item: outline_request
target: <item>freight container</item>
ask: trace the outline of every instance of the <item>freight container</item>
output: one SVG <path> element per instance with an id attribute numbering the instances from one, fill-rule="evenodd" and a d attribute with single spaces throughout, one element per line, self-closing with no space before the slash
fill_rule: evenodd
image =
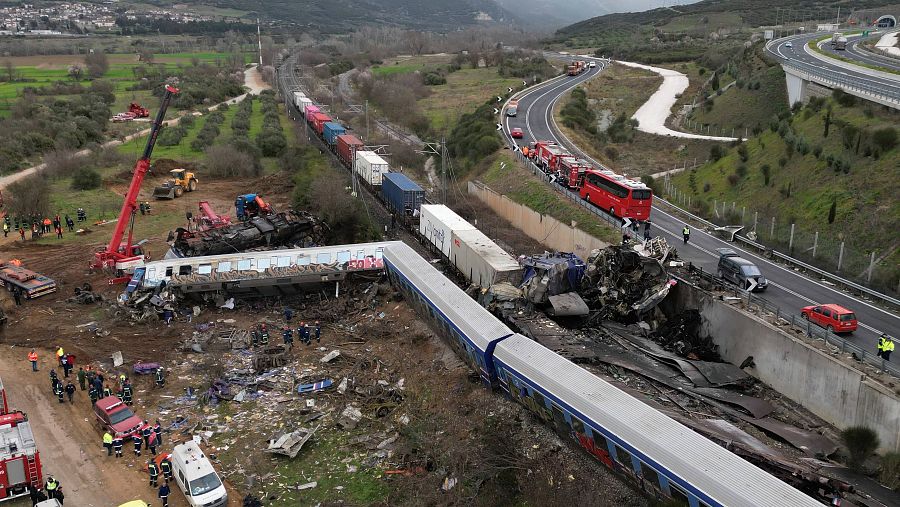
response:
<path id="1" fill-rule="evenodd" d="M 357 151 L 361 151 L 364 145 L 357 137 L 351 134 L 337 135 L 337 143 L 336 143 L 338 156 L 348 168 L 352 168 L 353 162 L 355 155 L 353 154 Z"/>
<path id="2" fill-rule="evenodd" d="M 354 170 L 365 182 L 374 187 L 379 187 L 382 183 L 382 175 L 389 172 L 389 166 L 385 160 L 374 152 L 370 151 L 357 151 Z"/>
<path id="3" fill-rule="evenodd" d="M 476 229 L 470 230 L 457 230 L 452 232 L 451 261 L 469 282 L 486 289 L 497 282 L 509 282 L 517 286 L 521 283 L 523 269 L 515 259 L 480 231 Z"/>
<path id="4" fill-rule="evenodd" d="M 332 118 L 326 114 L 319 112 L 320 113 L 315 113 L 308 118 L 309 122 L 312 126 L 315 131 L 319 136 L 323 135 L 324 124 L 332 121 Z"/>
<path id="5" fill-rule="evenodd" d="M 302 111 L 303 111 L 303 99 L 307 99 L 306 95 L 302 92 L 298 91 L 293 91 L 293 102 L 296 107 Z"/>
<path id="6" fill-rule="evenodd" d="M 452 236 L 454 231 L 472 230 L 476 228 L 445 205 L 428 205 L 422 204 L 420 208 L 419 234 L 437 248 L 449 260 L 453 251 Z"/>
<path id="7" fill-rule="evenodd" d="M 313 101 L 309 97 L 303 96 L 297 106 L 299 110 L 300 110 L 301 114 L 305 116 L 306 107 L 309 106 L 313 105 Z"/>
<path id="8" fill-rule="evenodd" d="M 316 105 L 310 104 L 304 107 L 304 117 L 309 121 L 311 115 L 320 112 L 320 110 Z"/>
<path id="9" fill-rule="evenodd" d="M 401 173 L 392 172 L 383 175 L 381 192 L 384 200 L 387 204 L 388 208 L 401 217 L 409 217 L 418 216 L 420 206 L 423 202 L 425 197 L 425 192 L 420 186 Z"/>
<path id="10" fill-rule="evenodd" d="M 342 135 L 346 132 L 345 127 L 339 123 L 335 122 L 328 122 L 323 125 L 323 136 L 327 144 L 331 146 L 335 146 L 337 136 Z"/>

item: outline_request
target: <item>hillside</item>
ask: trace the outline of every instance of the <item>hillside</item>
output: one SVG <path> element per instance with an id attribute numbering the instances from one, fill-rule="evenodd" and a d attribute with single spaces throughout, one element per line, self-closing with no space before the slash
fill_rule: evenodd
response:
<path id="1" fill-rule="evenodd" d="M 623 58 L 631 58 L 649 63 L 695 59 L 714 49 L 709 46 L 730 46 L 746 40 L 746 35 L 735 36 L 740 32 L 784 22 L 777 15 L 789 8 L 793 12 L 813 13 L 825 20 L 835 20 L 840 6 L 842 16 L 849 15 L 852 10 L 891 4 L 891 0 L 828 0 L 704 0 L 697 3 L 673 7 L 665 7 L 638 13 L 619 13 L 592 18 L 560 29 L 547 43 L 574 48 L 594 48 L 600 54 Z M 799 14 L 794 19 L 800 20 Z"/>
<path id="2" fill-rule="evenodd" d="M 787 250 L 790 241 L 790 224 L 796 224 L 793 255 L 834 269 L 840 256 L 840 242 L 846 241 L 842 273 L 854 278 L 862 277 L 873 249 L 880 263 L 873 278 L 884 290 L 896 290 L 900 271 L 900 188 L 896 184 L 900 155 L 897 126 L 900 122 L 900 113 L 838 95 L 839 98 L 818 99 L 791 115 L 788 111 L 767 123 L 763 131 L 741 146 L 728 149 L 719 160 L 673 177 L 676 188 L 691 196 L 691 208 L 716 222 L 754 227 L 754 213 L 758 212 L 758 232 L 763 243 Z M 812 258 L 812 246 L 816 244 L 816 258 Z M 722 203 L 728 203 L 723 214 Z"/>

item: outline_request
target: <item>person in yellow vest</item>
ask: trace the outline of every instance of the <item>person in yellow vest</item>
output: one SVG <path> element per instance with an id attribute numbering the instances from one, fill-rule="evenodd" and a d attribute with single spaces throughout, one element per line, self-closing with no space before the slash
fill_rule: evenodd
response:
<path id="1" fill-rule="evenodd" d="M 103 447 L 106 448 L 108 453 L 107 456 L 111 456 L 113 447 L 113 437 L 107 430 L 103 437 Z"/>
<path id="2" fill-rule="evenodd" d="M 895 345 L 892 339 L 885 333 L 884 333 L 879 337 L 879 341 L 877 347 L 878 351 L 876 356 L 881 357 L 885 360 L 889 362 L 890 354 L 894 349 Z"/>
<path id="3" fill-rule="evenodd" d="M 63 358 L 65 354 L 64 350 L 62 346 L 58 346 L 58 348 L 56 352 L 56 354 L 58 361 L 58 363 L 61 367 L 62 363 L 62 358 Z"/>
<path id="4" fill-rule="evenodd" d="M 49 499 L 53 499 L 57 497 L 56 496 L 60 487 L 59 481 L 54 478 L 51 475 L 47 480 L 45 484 L 45 490 Z"/>

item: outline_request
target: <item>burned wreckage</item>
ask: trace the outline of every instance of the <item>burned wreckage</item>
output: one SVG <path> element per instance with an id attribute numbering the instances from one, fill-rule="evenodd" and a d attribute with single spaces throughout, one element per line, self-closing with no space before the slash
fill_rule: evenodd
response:
<path id="1" fill-rule="evenodd" d="M 260 249 L 268 249 L 286 246 L 304 247 L 319 244 L 327 229 L 327 225 L 309 213 L 293 211 L 282 212 L 253 217 L 245 221 L 204 230 L 191 230 L 179 228 L 169 234 L 168 241 L 171 246 L 169 257 L 193 257 L 223 254 Z"/>

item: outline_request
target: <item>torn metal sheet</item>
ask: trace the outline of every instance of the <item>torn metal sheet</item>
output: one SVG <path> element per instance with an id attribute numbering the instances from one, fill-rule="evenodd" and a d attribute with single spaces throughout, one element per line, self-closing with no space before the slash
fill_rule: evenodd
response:
<path id="1" fill-rule="evenodd" d="M 748 374 L 736 366 L 730 363 L 721 363 L 706 361 L 690 361 L 692 365 L 696 367 L 710 383 L 715 386 L 722 386 L 743 383 L 747 382 L 751 378 Z"/>
<path id="2" fill-rule="evenodd" d="M 275 436 L 269 440 L 267 448 L 262 450 L 265 452 L 285 455 L 294 459 L 302 447 L 315 433 L 321 426 L 317 426 L 311 430 L 304 428 L 299 428 L 294 431 L 281 434 Z"/>
<path id="3" fill-rule="evenodd" d="M 691 388 L 690 391 L 715 400 L 734 406 L 740 407 L 757 419 L 764 417 L 772 413 L 776 408 L 767 401 L 762 399 L 719 388 L 698 388 Z"/>
<path id="4" fill-rule="evenodd" d="M 558 317 L 567 316 L 584 316 L 589 314 L 589 308 L 582 298 L 576 292 L 570 292 L 563 294 L 549 296 L 548 300 L 551 305 L 549 312 L 550 314 Z"/>
<path id="5" fill-rule="evenodd" d="M 726 448 L 730 449 L 732 444 L 737 444 L 760 455 L 772 458 L 781 458 L 782 454 L 746 432 L 726 421 L 721 419 L 693 419 L 679 416 L 677 418 L 680 422 L 696 429 L 705 436 L 714 438 L 726 443 Z"/>
<path id="6" fill-rule="evenodd" d="M 770 418 L 758 419 L 743 417 L 744 420 L 757 427 L 780 438 L 811 456 L 828 456 L 834 453 L 838 447 L 836 444 L 826 437 L 817 433 L 806 431 Z"/>

